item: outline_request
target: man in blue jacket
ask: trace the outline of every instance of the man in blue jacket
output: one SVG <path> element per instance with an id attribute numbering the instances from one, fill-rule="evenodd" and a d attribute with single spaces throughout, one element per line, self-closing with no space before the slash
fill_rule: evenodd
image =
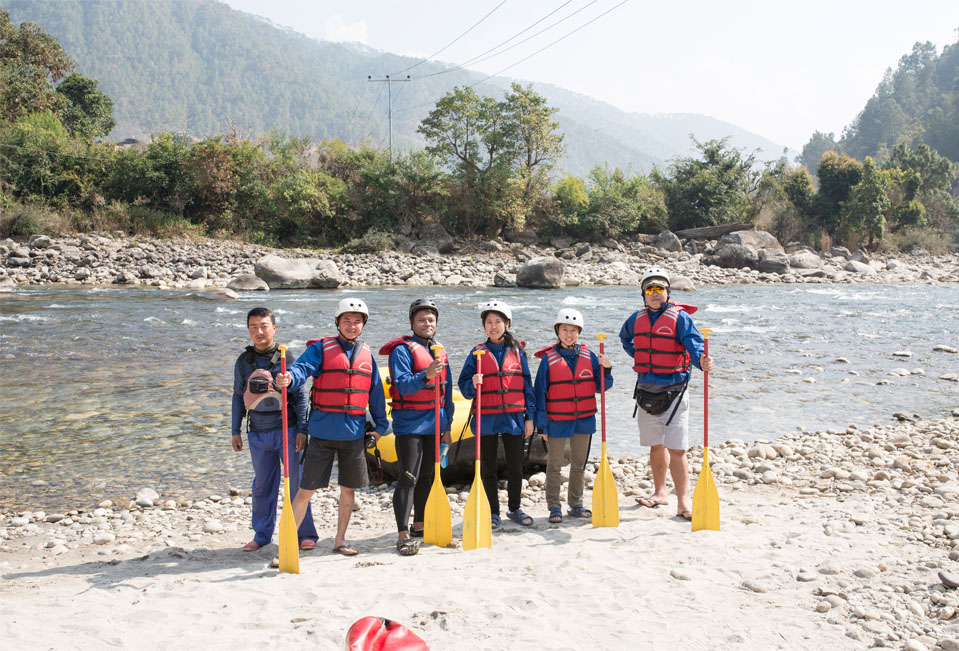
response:
<path id="1" fill-rule="evenodd" d="M 686 390 L 690 377 L 690 367 L 694 366 L 708 372 L 713 369 L 713 360 L 704 355 L 704 340 L 689 315 L 697 310 L 692 306 L 672 302 L 669 297 L 670 279 L 665 270 L 654 266 L 643 275 L 641 284 L 645 305 L 626 320 L 619 334 L 623 348 L 634 361 L 634 369 L 637 373 L 637 420 L 641 445 L 650 447 L 650 463 L 655 491 L 651 496 L 636 499 L 643 507 L 654 508 L 667 503 L 666 481 L 667 467 L 672 478 L 677 498 L 677 516 L 691 521 L 692 516 L 688 482 L 688 394 Z"/>
<path id="2" fill-rule="evenodd" d="M 306 435 L 297 436 L 297 450 L 306 449 L 301 487 L 291 506 L 297 523 L 302 520 L 315 490 L 329 486 L 334 458 L 337 462 L 340 491 L 337 530 L 332 551 L 348 556 L 357 555 L 357 550 L 346 543 L 345 537 L 355 499 L 355 490 L 368 485 L 364 443 L 367 408 L 374 421 L 374 436 L 377 440 L 388 427 L 383 386 L 369 347 L 358 339 L 370 315 L 365 302 L 357 298 L 345 298 L 338 303 L 334 315 L 338 334 L 315 341 L 287 372 L 277 376 L 277 386 L 288 386 L 294 391 L 304 386 L 308 379 L 314 378 L 310 399 L 309 446 Z"/>
<path id="3" fill-rule="evenodd" d="M 409 309 L 410 325 L 413 335 L 394 339 L 382 347 L 379 352 L 388 355 L 391 383 L 390 391 L 395 447 L 402 471 L 394 492 L 393 505 L 398 529 L 397 550 L 401 556 L 416 555 L 418 547 L 411 537 L 423 537 L 426 505 L 434 478 L 436 420 L 435 416 L 436 384 L 440 384 L 440 430 L 444 443 L 450 444 L 450 430 L 454 411 L 452 379 L 445 350 L 433 351 L 439 315 L 438 307 L 432 299 L 423 298 L 414 300 Z M 409 524 L 411 507 L 414 515 L 413 524 Z"/>
<path id="4" fill-rule="evenodd" d="M 232 406 L 232 449 L 238 452 L 243 449 L 242 428 L 244 418 L 247 418 L 247 434 L 254 471 L 252 490 L 252 527 L 255 533 L 254 538 L 243 547 L 243 551 L 254 551 L 271 542 L 275 527 L 278 493 L 282 475 L 283 443 L 281 400 L 273 385 L 273 377 L 280 371 L 279 354 L 275 340 L 276 327 L 274 314 L 265 307 L 256 307 L 247 314 L 248 331 L 253 343 L 235 361 Z M 290 464 L 290 491 L 295 496 L 300 482 L 300 467 L 296 453 L 296 432 L 305 432 L 307 424 L 307 397 L 305 391 L 294 391 L 288 397 L 288 440 Z M 301 549 L 313 549 L 318 538 L 309 509 L 298 530 L 298 536 Z M 292 362 L 296 358 L 288 352 L 287 357 Z"/>

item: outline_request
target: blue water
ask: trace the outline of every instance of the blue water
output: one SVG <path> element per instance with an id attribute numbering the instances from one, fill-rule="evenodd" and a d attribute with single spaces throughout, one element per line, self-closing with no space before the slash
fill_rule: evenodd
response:
<path id="1" fill-rule="evenodd" d="M 234 453 L 230 447 L 230 404 L 233 362 L 248 341 L 244 315 L 253 306 L 268 305 L 279 319 L 278 340 L 299 353 L 307 340 L 333 332 L 332 313 L 341 291 L 281 291 L 241 294 L 239 301 L 215 301 L 186 290 L 51 287 L 18 290 L 0 297 L 0 509 L 85 506 L 105 498 L 128 498 L 144 485 L 173 496 L 193 497 L 249 484 L 252 477 L 248 452 Z M 935 417 L 959 406 L 959 384 L 938 379 L 940 375 L 959 372 L 959 356 L 931 350 L 937 343 L 959 348 L 959 288 L 955 285 L 763 285 L 707 287 L 674 298 L 701 307 L 693 318 L 700 328 L 711 327 L 710 347 L 718 367 L 711 373 L 709 415 L 711 444 L 730 438 L 769 439 L 797 428 L 822 429 L 887 422 L 895 410 Z M 351 290 L 368 302 L 373 313 L 364 337 L 374 348 L 407 330 L 407 307 L 412 299 L 428 294 L 441 305 L 439 338 L 447 347 L 457 377 L 467 351 L 483 337 L 476 305 L 496 297 L 513 305 L 515 333 L 532 352 L 552 341 L 552 319 L 560 306 L 574 307 L 584 312 L 587 328 L 582 341 L 595 347 L 595 333 L 606 332 L 617 385 L 607 395 L 610 455 L 642 456 L 631 414 L 632 370 L 616 336 L 624 320 L 640 303 L 634 287 L 587 287 L 551 291 L 466 288 L 416 288 Z M 702 442 L 702 374 L 696 371 L 691 386 L 691 443 Z M 892 368 L 923 369 L 926 374 L 900 378 L 887 375 Z M 911 350 L 911 358 L 893 357 L 893 351 Z"/>

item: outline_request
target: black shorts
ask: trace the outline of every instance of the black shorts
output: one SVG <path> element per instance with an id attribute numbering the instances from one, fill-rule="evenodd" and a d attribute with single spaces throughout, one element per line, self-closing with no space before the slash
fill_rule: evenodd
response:
<path id="1" fill-rule="evenodd" d="M 332 472 L 334 457 L 337 457 L 338 481 L 339 486 L 353 489 L 365 487 L 368 483 L 364 444 L 362 439 L 349 441 L 331 440 L 311 437 L 306 452 L 300 483 L 300 487 L 307 490 L 315 490 L 328 487 Z"/>

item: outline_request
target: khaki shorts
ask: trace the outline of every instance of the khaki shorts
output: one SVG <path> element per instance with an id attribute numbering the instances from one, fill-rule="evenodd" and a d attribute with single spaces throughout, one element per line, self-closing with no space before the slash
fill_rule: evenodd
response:
<path id="1" fill-rule="evenodd" d="M 334 457 L 337 459 L 338 483 L 342 487 L 355 489 L 365 487 L 368 482 L 367 466 L 365 458 L 364 443 L 362 439 L 347 441 L 333 440 L 311 437 L 306 451 L 300 487 L 307 490 L 315 490 L 328 487 L 332 472 Z"/>
<path id="2" fill-rule="evenodd" d="M 636 419 L 640 437 L 640 445 L 645 446 L 662 445 L 668 449 L 677 450 L 685 450 L 689 447 L 688 434 L 688 413 L 689 391 L 687 390 L 673 401 L 667 410 L 657 415 L 652 415 L 641 408 L 637 409 Z M 676 410 L 668 427 L 666 424 L 673 412 L 674 406 Z M 676 401 L 680 401 L 678 407 Z"/>

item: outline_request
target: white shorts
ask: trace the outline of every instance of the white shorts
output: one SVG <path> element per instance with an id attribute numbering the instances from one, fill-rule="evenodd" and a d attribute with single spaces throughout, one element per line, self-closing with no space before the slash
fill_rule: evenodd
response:
<path id="1" fill-rule="evenodd" d="M 688 414 L 689 394 L 688 390 L 673 401 L 667 410 L 658 415 L 651 415 L 640 407 L 637 411 L 636 419 L 640 437 L 640 445 L 645 446 L 662 445 L 668 449 L 675 450 L 685 450 L 689 447 L 688 436 Z M 676 410 L 668 427 L 666 424 L 672 414 L 675 407 Z M 675 404 L 680 400 L 679 407 Z"/>

